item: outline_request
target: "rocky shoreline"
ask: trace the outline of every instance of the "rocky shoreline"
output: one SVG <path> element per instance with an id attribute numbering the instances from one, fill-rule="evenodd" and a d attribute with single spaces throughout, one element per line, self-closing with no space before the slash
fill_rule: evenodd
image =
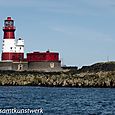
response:
<path id="1" fill-rule="evenodd" d="M 38 86 L 55 87 L 115 87 L 115 71 L 103 72 L 90 73 L 88 72 L 81 73 L 65 72 L 55 72 L 51 73 L 37 72 L 16 72 L 9 71 L 5 72 L 0 72 L 0 86 Z"/>
<path id="2" fill-rule="evenodd" d="M 115 63 L 105 63 L 101 64 L 99 63 L 97 64 L 85 67 L 80 68 L 82 69 L 77 70 L 73 70 L 73 69 L 68 71 L 58 72 L 44 72 L 26 71 L 0 71 L 0 86 L 38 86 L 55 87 L 115 87 Z M 112 64 L 112 66 L 110 65 Z"/>

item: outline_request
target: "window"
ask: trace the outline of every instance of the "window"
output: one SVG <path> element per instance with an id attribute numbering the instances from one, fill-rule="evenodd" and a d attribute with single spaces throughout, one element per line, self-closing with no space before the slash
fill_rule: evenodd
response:
<path id="1" fill-rule="evenodd" d="M 5 26 L 8 27 L 9 26 L 13 26 L 13 21 L 11 20 L 12 21 L 6 20 L 5 22 Z"/>

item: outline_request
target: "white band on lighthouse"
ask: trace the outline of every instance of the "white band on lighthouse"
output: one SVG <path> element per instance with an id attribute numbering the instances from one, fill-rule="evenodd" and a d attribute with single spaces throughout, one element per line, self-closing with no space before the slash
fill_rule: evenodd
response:
<path id="1" fill-rule="evenodd" d="M 2 52 L 15 52 L 15 39 L 4 39 L 3 41 Z"/>

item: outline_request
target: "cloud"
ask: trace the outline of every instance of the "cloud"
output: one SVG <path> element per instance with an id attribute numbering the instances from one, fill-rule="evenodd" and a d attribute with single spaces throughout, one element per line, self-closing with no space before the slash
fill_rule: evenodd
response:
<path id="1" fill-rule="evenodd" d="M 35 0 L 9 0 L 11 1 L 5 0 L 0 0 L 0 6 L 5 7 L 19 7 L 17 6 L 22 7 L 20 6 L 25 7 L 31 6 L 36 4 L 38 2 Z"/>
<path id="2" fill-rule="evenodd" d="M 65 28 L 61 27 L 49 27 L 50 29 L 56 32 L 65 33 L 65 31 L 66 33 Z"/>
<path id="3" fill-rule="evenodd" d="M 51 2 L 42 3 L 44 2 L 40 3 L 41 7 L 40 5 L 40 10 L 47 12 L 59 13 L 64 14 L 68 14 L 82 16 L 86 15 L 91 16 L 101 16 L 102 14 L 105 15 L 108 13 L 108 14 L 115 13 L 115 9 L 113 10 L 114 7 L 112 6 L 115 6 L 115 1 L 113 0 L 82 0 L 78 1 L 74 0 L 71 0 L 71 2 L 68 0 L 64 1 L 66 0 L 59 1 L 61 0 L 59 0 L 57 3 L 56 0 L 53 1 L 55 2 L 52 2 L 52 0 L 48 0 Z"/>
<path id="4" fill-rule="evenodd" d="M 115 6 L 115 0 L 82 0 L 85 5 L 89 8 L 93 9 L 100 10 L 101 13 L 101 10 L 112 10 L 113 6 Z"/>
<path id="5" fill-rule="evenodd" d="M 81 0 L 82 3 L 88 6 L 93 7 L 101 8 L 106 7 L 110 7 L 115 4 L 115 1 L 113 0 Z"/>
<path id="6" fill-rule="evenodd" d="M 103 13 L 107 14 L 105 13 L 112 11 L 110 12 L 114 12 L 115 10 L 113 10 L 113 9 L 115 5 L 115 1 L 113 0 L 83 0 L 77 1 L 79 0 L 70 0 L 72 1 L 68 0 L 13 0 L 7 1 L 9 0 L 0 0 L 0 6 L 3 7 L 19 7 L 28 8 L 32 8 L 37 11 L 52 13 L 66 14 L 82 16 L 86 15 L 97 16 L 102 15 L 102 13 Z"/>
<path id="7" fill-rule="evenodd" d="M 67 38 L 74 39 L 83 40 L 88 41 L 86 40 L 90 41 L 94 41 L 107 42 L 115 42 L 114 37 L 111 35 L 107 33 L 104 33 L 100 31 L 98 31 L 94 29 L 82 27 L 76 26 L 78 27 L 73 26 L 75 27 L 70 26 L 66 27 L 68 26 L 64 26 L 60 25 L 62 26 L 57 25 L 59 26 L 54 26 L 48 27 L 54 32 L 56 32 L 60 34 L 60 33 L 65 35 L 69 37 Z"/>

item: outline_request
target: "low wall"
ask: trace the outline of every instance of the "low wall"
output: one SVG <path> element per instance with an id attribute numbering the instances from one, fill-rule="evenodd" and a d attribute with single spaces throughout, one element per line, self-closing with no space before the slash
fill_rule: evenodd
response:
<path id="1" fill-rule="evenodd" d="M 21 71 L 28 70 L 28 62 L 14 62 L 10 61 L 12 62 L 8 61 L 1 61 L 0 64 L 0 70 L 8 70 Z"/>
<path id="2" fill-rule="evenodd" d="M 28 62 L 13 62 L 12 65 L 12 70 L 21 71 L 29 70 L 28 69 Z"/>
<path id="3" fill-rule="evenodd" d="M 21 71 L 26 71 L 24 70 L 29 71 L 43 71 L 47 72 L 56 71 L 62 71 L 61 64 L 61 62 L 60 61 L 56 62 L 51 61 L 49 62 L 50 61 L 35 62 L 15 62 L 1 61 L 0 64 L 0 70 L 6 70 Z"/>
<path id="4" fill-rule="evenodd" d="M 53 62 L 55 61 L 49 61 L 51 62 L 47 61 L 42 61 L 40 62 L 28 62 L 28 70 L 32 71 L 30 70 L 37 71 L 61 71 L 62 70 L 61 66 L 61 62 L 59 61 Z"/>
<path id="5" fill-rule="evenodd" d="M 2 61 L 0 63 L 0 70 L 12 70 L 13 69 L 12 66 L 12 62 L 8 62 L 4 61 L 6 62 Z"/>

